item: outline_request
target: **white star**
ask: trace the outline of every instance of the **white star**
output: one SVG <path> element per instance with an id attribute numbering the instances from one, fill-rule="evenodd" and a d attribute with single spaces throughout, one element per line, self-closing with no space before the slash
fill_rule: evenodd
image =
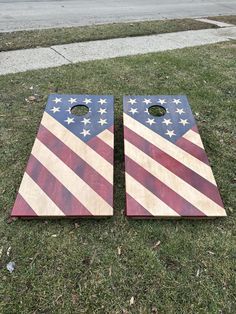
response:
<path id="1" fill-rule="evenodd" d="M 86 103 L 86 105 L 90 103 L 91 103 L 91 99 L 85 98 L 86 99 L 82 102 Z"/>
<path id="2" fill-rule="evenodd" d="M 173 101 L 176 105 L 181 104 L 181 103 L 180 99 L 173 99 Z"/>
<path id="3" fill-rule="evenodd" d="M 186 124 L 190 124 L 189 123 L 187 119 L 180 119 L 179 123 L 183 124 L 184 127 Z"/>
<path id="4" fill-rule="evenodd" d="M 162 104 L 162 105 L 166 103 L 166 100 L 164 99 L 160 99 L 159 98 L 158 103 Z"/>
<path id="5" fill-rule="evenodd" d="M 170 124 L 172 124 L 171 119 L 165 119 L 161 122 L 167 125 L 168 126 Z"/>
<path id="6" fill-rule="evenodd" d="M 144 112 L 148 114 L 149 116 L 150 114 L 148 110 L 148 108 L 146 108 Z"/>
<path id="7" fill-rule="evenodd" d="M 107 119 L 105 119 L 99 118 L 101 119 L 97 122 L 100 123 L 101 126 L 105 124 L 107 124 Z"/>
<path id="8" fill-rule="evenodd" d="M 70 102 L 72 104 L 76 102 L 78 100 L 75 98 L 71 98 L 67 101 Z"/>
<path id="9" fill-rule="evenodd" d="M 82 118 L 84 119 L 80 122 L 84 123 L 84 125 L 88 125 L 86 124 L 91 123 L 89 118 L 87 119 L 88 118 Z"/>
<path id="10" fill-rule="evenodd" d="M 169 114 L 169 112 L 168 108 L 165 108 L 167 114 L 168 112 Z"/>
<path id="11" fill-rule="evenodd" d="M 57 103 L 62 101 L 62 99 L 61 98 L 57 98 L 57 97 L 53 100 L 57 105 Z"/>
<path id="12" fill-rule="evenodd" d="M 68 123 L 68 126 L 71 122 L 72 123 L 76 122 L 74 120 L 74 118 L 67 117 L 66 121 L 65 119 L 64 121 Z"/>
<path id="13" fill-rule="evenodd" d="M 137 103 L 136 99 L 132 99 L 130 98 L 128 102 L 129 103 L 132 105 L 136 103 Z"/>
<path id="14" fill-rule="evenodd" d="M 71 113 L 71 107 L 70 107 L 65 111 L 68 112 L 70 115 Z"/>
<path id="15" fill-rule="evenodd" d="M 149 119 L 145 122 L 150 124 L 150 126 L 155 123 L 156 123 L 153 117 L 153 119 L 147 118 Z"/>
<path id="16" fill-rule="evenodd" d="M 107 103 L 107 100 L 105 99 L 101 99 L 100 97 L 100 100 L 98 102 L 102 105 Z"/>
<path id="17" fill-rule="evenodd" d="M 52 113 L 60 112 L 60 107 L 52 107 L 54 108 L 51 109 L 49 110 L 54 112 Z"/>
<path id="18" fill-rule="evenodd" d="M 82 132 L 79 133 L 82 134 L 85 138 L 85 136 L 90 135 L 91 135 L 90 132 L 90 130 L 86 130 L 84 128 Z"/>
<path id="19" fill-rule="evenodd" d="M 151 99 L 147 99 L 145 98 L 143 102 L 147 105 L 151 103 Z"/>
<path id="20" fill-rule="evenodd" d="M 182 109 L 177 108 L 176 113 L 179 113 L 181 115 L 183 113 L 185 113 L 183 109 L 181 108 Z"/>
<path id="21" fill-rule="evenodd" d="M 138 113 L 137 108 L 131 108 L 129 112 L 130 112 L 134 115 L 136 113 Z"/>
<path id="22" fill-rule="evenodd" d="M 176 136 L 176 133 L 175 135 L 174 130 L 168 130 L 167 128 L 167 132 L 165 134 L 169 136 L 171 139 L 172 136 Z"/>
<path id="23" fill-rule="evenodd" d="M 98 111 L 102 116 L 103 113 L 107 113 L 106 109 L 107 110 L 108 109 L 102 108 L 101 107 Z"/>

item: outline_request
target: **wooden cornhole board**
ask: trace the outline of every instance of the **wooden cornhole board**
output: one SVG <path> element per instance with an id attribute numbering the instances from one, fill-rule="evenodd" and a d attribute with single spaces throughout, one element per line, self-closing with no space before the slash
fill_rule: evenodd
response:
<path id="1" fill-rule="evenodd" d="M 196 123 L 187 100 L 186 96 L 125 96 L 123 100 L 124 114 L 125 165 L 126 195 L 126 216 L 151 218 L 156 217 L 190 217 L 211 217 L 226 216 L 222 201 L 197 128 Z M 163 116 L 151 116 L 148 109 L 155 105 L 163 107 L 166 111 Z"/>
<path id="2" fill-rule="evenodd" d="M 90 217 L 113 216 L 113 132 L 114 118 L 113 97 L 101 95 L 61 95 L 57 94 L 49 96 L 47 104 L 20 187 L 11 215 L 23 217 Z M 78 105 L 88 106 L 89 112 L 82 116 L 72 114 L 71 109 Z"/>

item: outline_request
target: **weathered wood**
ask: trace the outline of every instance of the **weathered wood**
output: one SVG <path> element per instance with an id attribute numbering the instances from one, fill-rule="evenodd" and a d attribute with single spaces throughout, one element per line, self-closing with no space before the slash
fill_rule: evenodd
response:
<path id="1" fill-rule="evenodd" d="M 84 95 L 50 95 L 28 163 L 20 186 L 18 195 L 12 211 L 12 216 L 29 217 L 49 216 L 54 217 L 66 217 L 109 216 L 113 215 L 113 152 L 114 144 L 113 135 L 114 113 L 112 96 Z M 72 108 L 79 105 L 86 105 L 90 111 L 83 116 L 75 115 L 71 112 Z"/>
<path id="2" fill-rule="evenodd" d="M 123 98 L 124 114 L 125 165 L 126 193 L 126 215 L 132 217 L 209 217 L 226 216 L 222 201 L 197 128 L 191 109 L 185 96 L 127 96 Z M 161 106 L 165 114 L 161 116 L 154 116 L 149 113 L 151 106 Z"/>

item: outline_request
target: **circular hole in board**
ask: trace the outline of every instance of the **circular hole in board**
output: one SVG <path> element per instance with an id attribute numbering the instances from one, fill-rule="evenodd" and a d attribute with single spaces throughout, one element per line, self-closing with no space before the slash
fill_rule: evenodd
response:
<path id="1" fill-rule="evenodd" d="M 85 115 L 89 112 L 89 108 L 87 106 L 83 105 L 77 105 L 71 108 L 71 112 L 72 114 L 80 116 Z"/>
<path id="2" fill-rule="evenodd" d="M 163 107 L 158 105 L 154 105 L 154 106 L 149 107 L 148 112 L 153 116 L 155 116 L 160 117 L 165 115 L 166 111 L 167 110 Z"/>

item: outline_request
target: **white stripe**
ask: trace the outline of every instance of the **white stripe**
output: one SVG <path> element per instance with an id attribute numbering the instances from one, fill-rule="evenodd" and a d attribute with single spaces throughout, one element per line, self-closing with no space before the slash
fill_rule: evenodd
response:
<path id="1" fill-rule="evenodd" d="M 201 211 L 208 216 L 225 216 L 226 214 L 224 208 L 223 208 L 210 199 L 205 195 L 177 176 L 149 156 L 126 140 L 125 141 L 125 154 L 134 161 L 166 185 L 190 203 Z M 131 187 L 126 186 L 127 190 Z M 134 198 L 138 196 L 136 195 Z"/>
<path id="2" fill-rule="evenodd" d="M 155 195 L 147 189 L 127 173 L 125 174 L 126 186 L 126 192 L 132 197 L 140 204 L 146 209 L 154 216 L 160 216 L 158 217 L 165 216 L 181 216 Z"/>
<path id="3" fill-rule="evenodd" d="M 113 185 L 113 166 L 94 150 L 76 136 L 55 119 L 48 114 L 45 111 L 42 119 L 41 124 L 46 128 L 58 138 L 62 140 L 65 145 L 67 146 L 92 167 L 96 171 L 101 175 L 109 182 Z"/>
<path id="4" fill-rule="evenodd" d="M 216 184 L 211 168 L 207 165 L 187 152 L 182 149 L 176 145 L 165 139 L 161 136 L 137 121 L 124 113 L 124 125 L 139 135 L 144 138 L 155 146 L 182 163 L 184 165 L 215 185 Z"/>
<path id="5" fill-rule="evenodd" d="M 38 216 L 65 216 L 65 214 L 58 207 L 47 195 L 35 182 L 25 171 L 19 191 L 20 194 L 33 210 Z"/>
<path id="6" fill-rule="evenodd" d="M 59 158 L 53 153 L 43 144 L 36 138 L 32 151 L 32 155 L 34 155 L 36 159 L 40 161 L 47 170 L 53 175 L 90 211 L 94 216 L 105 215 L 103 216 L 112 215 L 113 211 L 112 207 L 98 194 L 84 181 Z"/>
<path id="7" fill-rule="evenodd" d="M 201 148 L 204 149 L 200 135 L 194 131 L 190 129 L 190 130 L 183 135 L 183 139 L 184 138 Z"/>
<path id="8" fill-rule="evenodd" d="M 97 135 L 97 137 L 101 139 L 103 141 L 113 149 L 114 147 L 114 134 L 110 131 L 107 129 Z"/>

